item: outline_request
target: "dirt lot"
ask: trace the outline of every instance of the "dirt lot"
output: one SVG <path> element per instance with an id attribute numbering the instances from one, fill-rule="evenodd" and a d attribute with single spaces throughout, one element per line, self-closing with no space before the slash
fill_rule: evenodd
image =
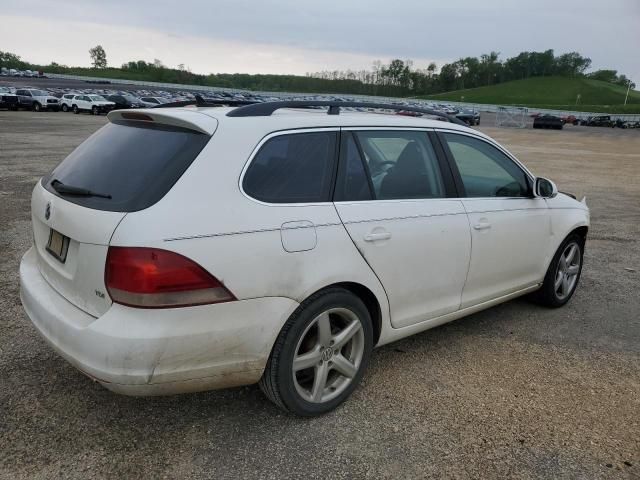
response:
<path id="1" fill-rule="evenodd" d="M 566 308 L 550 310 L 517 300 L 377 350 L 363 385 L 344 406 L 323 418 L 304 420 L 281 413 L 254 387 L 163 398 L 131 398 L 115 395 L 87 379 L 55 354 L 37 334 L 20 307 L 17 267 L 30 242 L 29 201 L 32 185 L 106 119 L 82 115 L 2 111 L 0 115 L 0 473 L 0 478 L 184 477 L 227 478 L 640 478 L 640 130 L 627 130 L 567 127 L 562 131 L 515 130 L 480 127 L 518 155 L 536 173 L 556 180 L 561 190 L 587 196 L 593 214 L 581 287 Z"/>

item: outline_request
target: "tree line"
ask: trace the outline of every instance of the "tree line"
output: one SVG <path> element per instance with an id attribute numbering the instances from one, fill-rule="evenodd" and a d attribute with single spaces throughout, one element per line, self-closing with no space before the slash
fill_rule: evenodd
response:
<path id="1" fill-rule="evenodd" d="M 585 73 L 591 65 L 591 59 L 576 52 L 566 53 L 556 56 L 551 49 L 541 52 L 524 52 L 502 61 L 498 52 L 492 52 L 476 57 L 464 57 L 454 62 L 443 64 L 440 68 L 433 62 L 423 69 L 414 67 L 413 60 L 392 59 L 388 64 L 376 60 L 370 69 L 352 70 L 336 70 L 308 73 L 304 76 L 293 75 L 239 74 L 195 74 L 183 65 L 173 68 L 166 67 L 159 58 L 150 63 L 144 60 L 130 61 L 117 68 L 108 67 L 106 51 L 99 45 L 89 51 L 93 68 L 70 67 L 53 62 L 47 66 L 30 64 L 14 54 L 0 51 L 0 67 L 37 70 L 50 72 L 123 79 L 222 87 L 261 91 L 289 91 L 309 93 L 336 93 L 399 96 L 430 95 L 454 90 L 478 87 L 514 80 L 554 75 L 574 77 L 583 76 L 624 86 L 629 86 L 630 79 L 614 70 L 598 70 L 589 74 Z"/>

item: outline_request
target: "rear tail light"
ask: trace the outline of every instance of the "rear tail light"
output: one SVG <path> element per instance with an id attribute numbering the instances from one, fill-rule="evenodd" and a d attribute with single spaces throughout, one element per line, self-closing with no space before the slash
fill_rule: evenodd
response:
<path id="1" fill-rule="evenodd" d="M 114 302 L 129 306 L 143 308 L 172 308 L 224 302 L 236 300 L 234 296 L 221 282 L 195 262 L 177 253 L 161 249 L 138 247 L 109 247 L 106 263 L 105 282 L 109 294 Z"/>

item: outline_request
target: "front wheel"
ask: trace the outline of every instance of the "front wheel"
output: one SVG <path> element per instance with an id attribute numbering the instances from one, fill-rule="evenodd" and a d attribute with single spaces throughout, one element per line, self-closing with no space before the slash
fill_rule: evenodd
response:
<path id="1" fill-rule="evenodd" d="M 99 112 L 98 107 L 95 106 L 91 108 L 93 109 L 91 110 L 93 115 L 99 115 Z"/>
<path id="2" fill-rule="evenodd" d="M 332 288 L 316 294 L 301 304 L 288 320 L 277 339 L 259 386 L 269 399 L 284 410 L 303 416 L 316 416 L 331 411 L 349 397 L 360 381 L 368 365 L 373 347 L 373 330 L 370 315 L 364 303 L 349 291 L 339 288 Z"/>
<path id="3" fill-rule="evenodd" d="M 576 234 L 571 234 L 566 238 L 557 251 L 548 269 L 541 289 L 537 293 L 537 300 L 542 304 L 554 308 L 560 307 L 566 304 L 573 295 L 578 285 L 582 270 L 584 245 L 584 239 Z"/>
<path id="4" fill-rule="evenodd" d="M 72 109 L 74 114 L 78 114 L 80 113 L 79 109 L 77 105 L 73 105 Z"/>
<path id="5" fill-rule="evenodd" d="M 33 110 L 37 112 L 40 112 L 42 108 L 40 103 L 36 102 L 33 105 Z"/>

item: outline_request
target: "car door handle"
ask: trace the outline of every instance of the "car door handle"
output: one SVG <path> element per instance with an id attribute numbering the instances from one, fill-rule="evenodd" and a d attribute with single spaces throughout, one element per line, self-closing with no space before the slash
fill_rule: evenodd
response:
<path id="1" fill-rule="evenodd" d="M 364 238 L 365 241 L 370 242 L 384 240 L 390 239 L 392 235 L 391 234 L 390 232 L 377 232 L 375 233 L 370 233 L 365 235 Z"/>
<path id="2" fill-rule="evenodd" d="M 484 230 L 489 229 L 491 228 L 491 224 L 487 222 L 482 222 L 477 224 L 476 224 L 472 227 L 476 230 Z"/>

